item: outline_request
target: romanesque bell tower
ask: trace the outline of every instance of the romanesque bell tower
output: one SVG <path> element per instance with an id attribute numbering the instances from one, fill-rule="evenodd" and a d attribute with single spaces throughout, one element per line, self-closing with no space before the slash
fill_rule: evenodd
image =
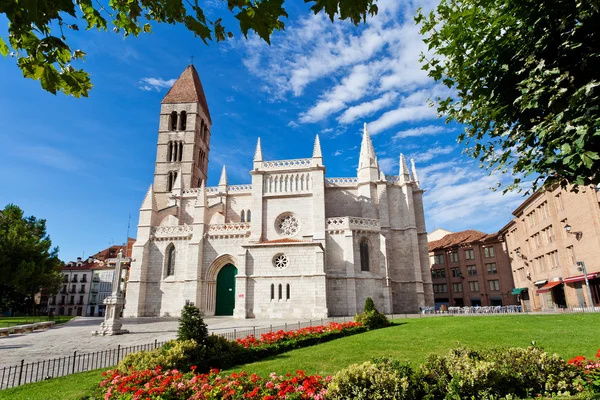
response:
<path id="1" fill-rule="evenodd" d="M 181 184 L 183 188 L 191 188 L 200 187 L 202 182 L 206 182 L 210 141 L 211 118 L 203 88 L 197 72 L 193 65 L 189 65 L 177 80 L 161 102 L 161 108 L 156 160 L 154 178 L 154 192 L 157 196 L 158 208 L 166 207 L 167 196 L 159 196 L 172 191 L 176 185 Z"/>

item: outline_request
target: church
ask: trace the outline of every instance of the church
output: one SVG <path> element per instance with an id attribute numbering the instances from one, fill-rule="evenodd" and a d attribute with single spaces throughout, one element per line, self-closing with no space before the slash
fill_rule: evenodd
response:
<path id="1" fill-rule="evenodd" d="M 366 125 L 363 133 L 356 177 L 327 177 L 318 135 L 303 158 L 288 160 L 264 160 L 259 137 L 253 160 L 248 160 L 249 184 L 229 185 L 225 165 L 217 187 L 206 187 L 212 123 L 207 101 L 196 69 L 190 64 L 161 101 L 161 107 L 154 178 L 140 209 L 137 239 L 133 247 L 124 314 L 128 317 L 178 316 L 185 303 L 194 303 L 206 315 L 228 315 L 238 318 L 318 318 L 353 315 L 362 310 L 366 298 L 371 297 L 379 310 L 388 313 L 416 313 L 420 307 L 434 304 L 421 188 L 413 160 L 410 171 L 402 154 L 397 176 L 385 176 L 381 170 Z"/>

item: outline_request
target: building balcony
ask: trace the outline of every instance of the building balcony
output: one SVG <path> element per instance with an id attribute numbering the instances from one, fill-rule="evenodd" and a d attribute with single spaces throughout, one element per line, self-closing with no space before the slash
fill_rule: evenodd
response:
<path id="1" fill-rule="evenodd" d="M 86 293 L 85 289 L 80 289 L 79 292 L 81 294 Z"/>
<path id="2" fill-rule="evenodd" d="M 75 304 L 74 301 L 70 301 L 69 300 L 68 305 L 74 305 Z"/>
<path id="3" fill-rule="evenodd" d="M 83 279 L 82 278 L 80 282 L 83 283 L 87 283 L 87 280 L 88 279 L 84 278 Z"/>
<path id="4" fill-rule="evenodd" d="M 75 289 L 72 289 L 68 292 L 72 294 L 76 293 L 76 290 Z"/>
<path id="5" fill-rule="evenodd" d="M 81 301 L 79 301 L 75 304 L 80 305 L 82 305 L 85 304 Z"/>
<path id="6" fill-rule="evenodd" d="M 62 289 L 60 292 L 60 294 L 67 294 L 68 293 L 66 289 Z"/>
<path id="7" fill-rule="evenodd" d="M 74 283 L 78 282 L 78 278 L 77 277 L 73 277 L 71 281 L 73 283 Z"/>
<path id="8" fill-rule="evenodd" d="M 60 306 L 63 306 L 67 304 L 63 301 L 61 301 L 57 304 Z"/>

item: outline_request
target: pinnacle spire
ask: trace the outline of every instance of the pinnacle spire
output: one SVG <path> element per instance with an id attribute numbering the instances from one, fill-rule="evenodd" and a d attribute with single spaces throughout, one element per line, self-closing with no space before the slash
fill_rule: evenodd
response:
<path id="1" fill-rule="evenodd" d="M 205 112 L 210 122 L 211 120 L 207 101 L 204 92 L 203 87 L 198 74 L 194 66 L 191 63 L 183 72 L 175 82 L 162 101 L 161 104 L 183 103 L 199 103 Z"/>
<path id="2" fill-rule="evenodd" d="M 150 185 L 146 195 L 140 208 L 142 210 L 157 210 L 157 207 L 154 195 L 153 186 L 154 185 Z"/>
<path id="3" fill-rule="evenodd" d="M 412 177 L 414 182 L 419 186 L 419 181 L 415 165 L 415 163 L 414 159 L 411 158 L 410 162 L 411 162 Z"/>
<path id="4" fill-rule="evenodd" d="M 360 152 L 359 164 L 359 168 L 365 168 L 371 166 L 378 166 L 378 164 L 373 145 L 367 128 L 367 124 L 365 122 L 364 125 L 363 134 Z"/>
<path id="5" fill-rule="evenodd" d="M 408 183 L 410 180 L 409 170 L 404 156 L 401 152 L 400 156 L 399 169 L 399 174 L 400 182 L 403 183 Z"/>
<path id="6" fill-rule="evenodd" d="M 255 151 L 254 160 L 252 161 L 258 162 L 262 162 L 263 160 L 262 149 L 261 145 L 261 141 L 260 136 L 257 141 L 256 149 Z"/>
<path id="7" fill-rule="evenodd" d="M 226 166 L 224 164 L 222 170 L 222 171 L 218 185 L 219 186 L 227 186 L 228 184 L 228 182 L 226 170 Z"/>
<path id="8" fill-rule="evenodd" d="M 182 171 L 181 167 L 179 167 L 175 181 L 174 181 L 172 190 L 175 191 L 181 191 L 183 188 L 183 182 Z"/>
<path id="9" fill-rule="evenodd" d="M 322 158 L 322 153 L 320 141 L 318 134 L 315 137 L 314 145 L 313 149 L 313 153 L 312 158 Z"/>
<path id="10" fill-rule="evenodd" d="M 206 189 L 205 182 L 203 179 L 196 199 L 196 207 L 205 206 L 206 206 L 207 202 Z"/>

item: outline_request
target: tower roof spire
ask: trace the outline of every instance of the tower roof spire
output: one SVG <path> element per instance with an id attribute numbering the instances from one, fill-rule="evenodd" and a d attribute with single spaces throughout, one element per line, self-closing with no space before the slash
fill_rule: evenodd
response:
<path id="1" fill-rule="evenodd" d="M 312 157 L 315 158 L 322 158 L 322 153 L 320 141 L 318 134 L 315 137 L 314 145 L 313 149 L 313 153 Z"/>
<path id="2" fill-rule="evenodd" d="M 226 166 L 224 165 L 223 165 L 222 171 L 218 185 L 219 186 L 227 186 L 228 184 L 228 182 L 226 170 Z"/>
<path id="3" fill-rule="evenodd" d="M 263 160 L 262 149 L 261 145 L 261 141 L 260 136 L 257 141 L 256 149 L 255 151 L 254 160 L 252 161 L 258 162 L 262 162 Z"/>
<path id="4" fill-rule="evenodd" d="M 399 174 L 400 182 L 403 183 L 408 183 L 410 180 L 409 170 L 404 156 L 401 152 L 400 156 L 399 169 Z"/>
<path id="5" fill-rule="evenodd" d="M 416 168 L 414 159 L 411 158 L 410 163 L 411 161 L 412 177 L 413 181 L 419 186 L 419 181 Z"/>
<path id="6" fill-rule="evenodd" d="M 373 145 L 366 125 L 368 124 L 364 123 L 363 133 L 360 152 L 359 163 L 359 168 L 365 168 L 370 166 L 374 166 L 378 167 L 378 164 Z"/>
<path id="7" fill-rule="evenodd" d="M 201 81 L 194 65 L 190 64 L 183 72 L 173 85 L 161 102 L 162 104 L 179 103 L 199 103 L 205 112 L 208 118 L 212 123 L 206 99 Z"/>

